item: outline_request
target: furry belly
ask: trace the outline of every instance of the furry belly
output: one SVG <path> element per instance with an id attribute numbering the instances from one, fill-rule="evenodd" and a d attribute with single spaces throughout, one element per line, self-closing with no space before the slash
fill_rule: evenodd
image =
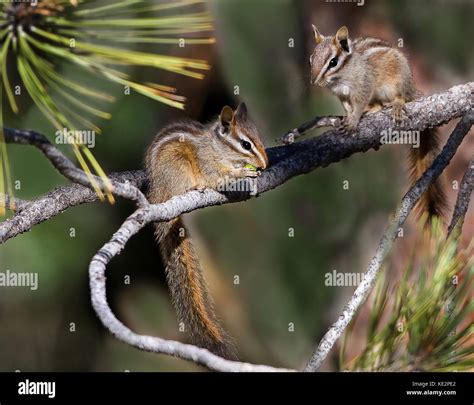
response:
<path id="1" fill-rule="evenodd" d="M 376 89 L 371 100 L 371 104 L 384 104 L 392 102 L 396 97 L 397 95 L 393 86 L 381 86 L 377 88 Z"/>

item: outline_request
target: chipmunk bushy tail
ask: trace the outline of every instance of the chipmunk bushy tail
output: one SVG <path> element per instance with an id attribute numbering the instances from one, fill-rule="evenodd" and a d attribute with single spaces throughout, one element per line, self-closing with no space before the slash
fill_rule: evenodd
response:
<path id="1" fill-rule="evenodd" d="M 420 135 L 420 144 L 418 148 L 410 148 L 409 158 L 410 174 L 410 181 L 412 186 L 429 167 L 433 162 L 439 151 L 439 135 L 436 129 L 426 128 Z M 441 179 L 439 176 L 430 186 L 418 202 L 415 209 L 419 216 L 426 212 L 429 219 L 434 216 L 443 217 L 446 206 L 446 197 L 443 188 Z"/>
<path id="2" fill-rule="evenodd" d="M 237 359 L 236 353 L 228 335 L 221 326 L 214 312 L 212 302 L 191 240 L 181 218 L 179 217 L 167 223 L 155 223 L 155 234 L 159 243 L 162 256 L 166 266 L 165 270 L 172 300 L 178 316 L 178 322 L 183 325 L 186 333 L 190 335 L 193 344 L 203 347 L 220 356 L 230 359 Z"/>

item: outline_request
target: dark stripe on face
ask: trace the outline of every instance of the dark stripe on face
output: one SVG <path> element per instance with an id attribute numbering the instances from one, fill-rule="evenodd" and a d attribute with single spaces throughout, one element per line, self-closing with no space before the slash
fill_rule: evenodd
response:
<path id="1" fill-rule="evenodd" d="M 340 49 L 338 49 L 335 56 L 331 57 L 331 59 L 325 63 L 329 62 L 330 64 L 330 60 L 334 59 L 332 58 L 337 58 L 339 64 L 339 61 L 341 53 Z M 335 67 L 330 67 L 329 63 L 323 75 L 321 76 L 324 77 L 327 73 L 328 71 L 334 68 Z M 336 65 L 337 67 L 337 64 Z"/>

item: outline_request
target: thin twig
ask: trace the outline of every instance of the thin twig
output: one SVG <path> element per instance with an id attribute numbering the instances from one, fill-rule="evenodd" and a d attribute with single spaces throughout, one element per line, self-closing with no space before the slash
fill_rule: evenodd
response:
<path id="1" fill-rule="evenodd" d="M 4 208 L 10 210 L 14 212 L 19 212 L 23 210 L 30 202 L 22 199 L 17 198 L 13 198 L 9 195 L 1 194 L 0 192 L 0 204 L 4 205 Z"/>
<path id="2" fill-rule="evenodd" d="M 90 187 L 90 176 L 94 179 L 99 188 L 103 191 L 108 191 L 108 187 L 100 177 L 92 175 L 88 175 L 82 170 L 78 168 L 56 147 L 43 135 L 34 131 L 28 131 L 9 128 L 4 127 L 5 142 L 26 145 L 33 145 L 43 152 L 43 153 L 58 171 L 64 176 L 70 180 L 83 186 Z M 129 183 L 120 183 L 111 179 L 112 192 L 117 195 L 135 201 L 138 206 L 142 206 L 147 200 L 141 191 Z"/>
<path id="3" fill-rule="evenodd" d="M 298 127 L 288 132 L 284 135 L 276 139 L 277 142 L 281 142 L 285 144 L 290 144 L 294 142 L 296 138 L 297 138 L 309 131 L 317 128 L 328 127 L 336 127 L 340 126 L 342 118 L 341 116 L 326 116 L 322 117 L 318 116 L 302 124 Z"/>
<path id="4" fill-rule="evenodd" d="M 471 196 L 474 186 L 474 157 L 469 163 L 468 167 L 462 179 L 459 190 L 453 214 L 451 222 L 448 228 L 448 237 L 451 233 L 457 224 L 460 232 L 461 232 L 465 216 L 467 212 Z"/>
<path id="5" fill-rule="evenodd" d="M 306 366 L 304 371 L 317 371 L 325 360 L 333 346 L 349 324 L 357 310 L 367 297 L 373 288 L 378 274 L 385 258 L 392 246 L 396 237 L 398 229 L 402 226 L 416 203 L 429 186 L 442 172 L 449 163 L 474 122 L 474 112 L 471 111 L 461 119 L 441 152 L 430 167 L 418 180 L 404 196 L 399 207 L 396 212 L 394 217 L 389 223 L 380 241 L 374 257 L 370 263 L 362 281 L 357 288 L 338 319 L 326 333 L 313 353 L 310 360 Z"/>

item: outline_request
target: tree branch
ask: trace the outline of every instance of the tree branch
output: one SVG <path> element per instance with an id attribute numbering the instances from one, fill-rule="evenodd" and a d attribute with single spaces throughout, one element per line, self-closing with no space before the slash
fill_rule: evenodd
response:
<path id="1" fill-rule="evenodd" d="M 23 145 L 32 145 L 38 148 L 61 174 L 73 182 L 91 188 L 90 178 L 94 179 L 101 191 L 108 191 L 108 187 L 101 178 L 90 174 L 89 175 L 75 166 L 63 153 L 48 140 L 47 137 L 34 131 L 27 131 L 9 128 L 4 127 L 4 134 L 6 143 L 13 143 Z M 112 188 L 113 193 L 117 195 L 134 201 L 140 206 L 147 202 L 146 197 L 134 186 L 128 183 L 117 182 L 111 179 Z"/>
<path id="2" fill-rule="evenodd" d="M 102 247 L 92 259 L 89 268 L 91 295 L 92 304 L 99 318 L 107 329 L 118 339 L 142 350 L 170 355 L 194 362 L 215 371 L 260 371 L 264 372 L 275 371 L 296 371 L 285 369 L 279 369 L 267 366 L 232 361 L 221 358 L 204 349 L 198 347 L 160 338 L 135 334 L 115 317 L 107 302 L 106 293 L 106 279 L 105 274 L 106 266 L 114 256 L 118 254 L 124 247 L 128 240 L 148 223 L 154 221 L 159 221 L 172 219 L 180 209 L 181 204 L 186 204 L 185 195 L 173 198 L 166 203 L 148 206 L 137 210 L 125 221 L 109 242 Z M 215 197 L 214 192 L 206 191 L 202 192 L 204 199 L 210 198 L 210 202 Z M 200 191 L 194 191 L 186 195 L 199 195 Z"/>
<path id="3" fill-rule="evenodd" d="M 344 136 L 336 131 L 329 131 L 317 137 L 285 146 L 268 148 L 267 153 L 270 160 L 270 168 L 262 173 L 256 183 L 260 194 L 273 189 L 295 176 L 307 173 L 319 167 L 325 167 L 357 153 L 379 148 L 382 131 L 392 126 L 390 109 L 385 109 L 379 112 L 365 116 L 360 121 L 357 133 L 353 136 Z M 34 201 L 20 213 L 0 224 L 0 243 L 29 230 L 35 225 L 60 213 L 70 207 L 84 203 L 96 201 L 97 197 L 88 188 L 71 185 L 56 190 Z M 422 98 L 409 103 L 406 107 L 410 117 L 403 124 L 403 128 L 410 128 L 414 130 L 422 130 L 430 126 L 436 126 L 463 115 L 471 109 L 474 81 L 466 84 L 453 87 L 445 92 Z M 132 172 L 116 173 L 113 176 L 114 184 L 128 181 L 130 186 L 141 188 L 145 181 L 145 175 L 141 170 Z M 29 144 L 36 138 L 29 132 L 4 129 L 7 143 Z M 239 201 L 253 196 L 248 192 L 247 195 L 242 194 L 232 201 Z M 222 203 L 231 201 L 223 197 L 215 203 Z M 43 207 L 48 208 L 42 213 Z M 84 185 L 89 187 L 89 182 Z"/>
<path id="4" fill-rule="evenodd" d="M 37 199 L 28 203 L 14 216 L 0 223 L 0 244 L 20 234 L 30 230 L 33 226 L 43 222 L 60 214 L 69 208 L 77 206 L 86 203 L 94 202 L 98 200 L 98 196 L 91 188 L 78 184 L 72 184 L 70 185 L 57 187 L 52 191 Z M 141 171 L 132 171 L 128 172 L 113 173 L 108 176 L 112 181 L 126 183 L 138 188 L 142 187 L 146 180 L 145 172 Z"/>
<path id="5" fill-rule="evenodd" d="M 296 138 L 300 137 L 309 131 L 317 128 L 328 127 L 336 127 L 341 124 L 342 116 L 325 116 L 323 117 L 316 117 L 311 120 L 304 123 L 290 131 L 281 137 L 276 139 L 277 142 L 281 142 L 286 144 L 290 144 L 294 142 Z"/>
<path id="6" fill-rule="evenodd" d="M 9 195 L 5 195 L 0 193 L 0 201 L 1 205 L 4 205 L 4 208 L 9 209 L 15 212 L 19 212 L 25 208 L 30 202 L 28 201 L 17 198 L 13 198 L 13 197 Z"/>
<path id="7" fill-rule="evenodd" d="M 474 187 L 474 157 L 469 163 L 468 167 L 462 179 L 459 190 L 451 222 L 448 228 L 448 236 L 449 236 L 457 224 L 459 227 L 459 231 L 461 231 L 465 216 L 467 212 L 470 200 L 471 195 Z"/>
<path id="8" fill-rule="evenodd" d="M 351 321 L 354 315 L 360 306 L 365 300 L 373 288 L 385 257 L 390 250 L 396 238 L 398 229 L 402 226 L 416 203 L 432 182 L 439 176 L 449 163 L 474 122 L 474 112 L 470 110 L 457 125 L 443 149 L 426 172 L 417 181 L 404 196 L 399 207 L 396 212 L 394 217 L 389 223 L 380 241 L 375 254 L 366 272 L 362 281 L 356 289 L 350 300 L 346 305 L 338 319 L 325 334 L 307 364 L 305 371 L 317 371 L 338 339 Z"/>

